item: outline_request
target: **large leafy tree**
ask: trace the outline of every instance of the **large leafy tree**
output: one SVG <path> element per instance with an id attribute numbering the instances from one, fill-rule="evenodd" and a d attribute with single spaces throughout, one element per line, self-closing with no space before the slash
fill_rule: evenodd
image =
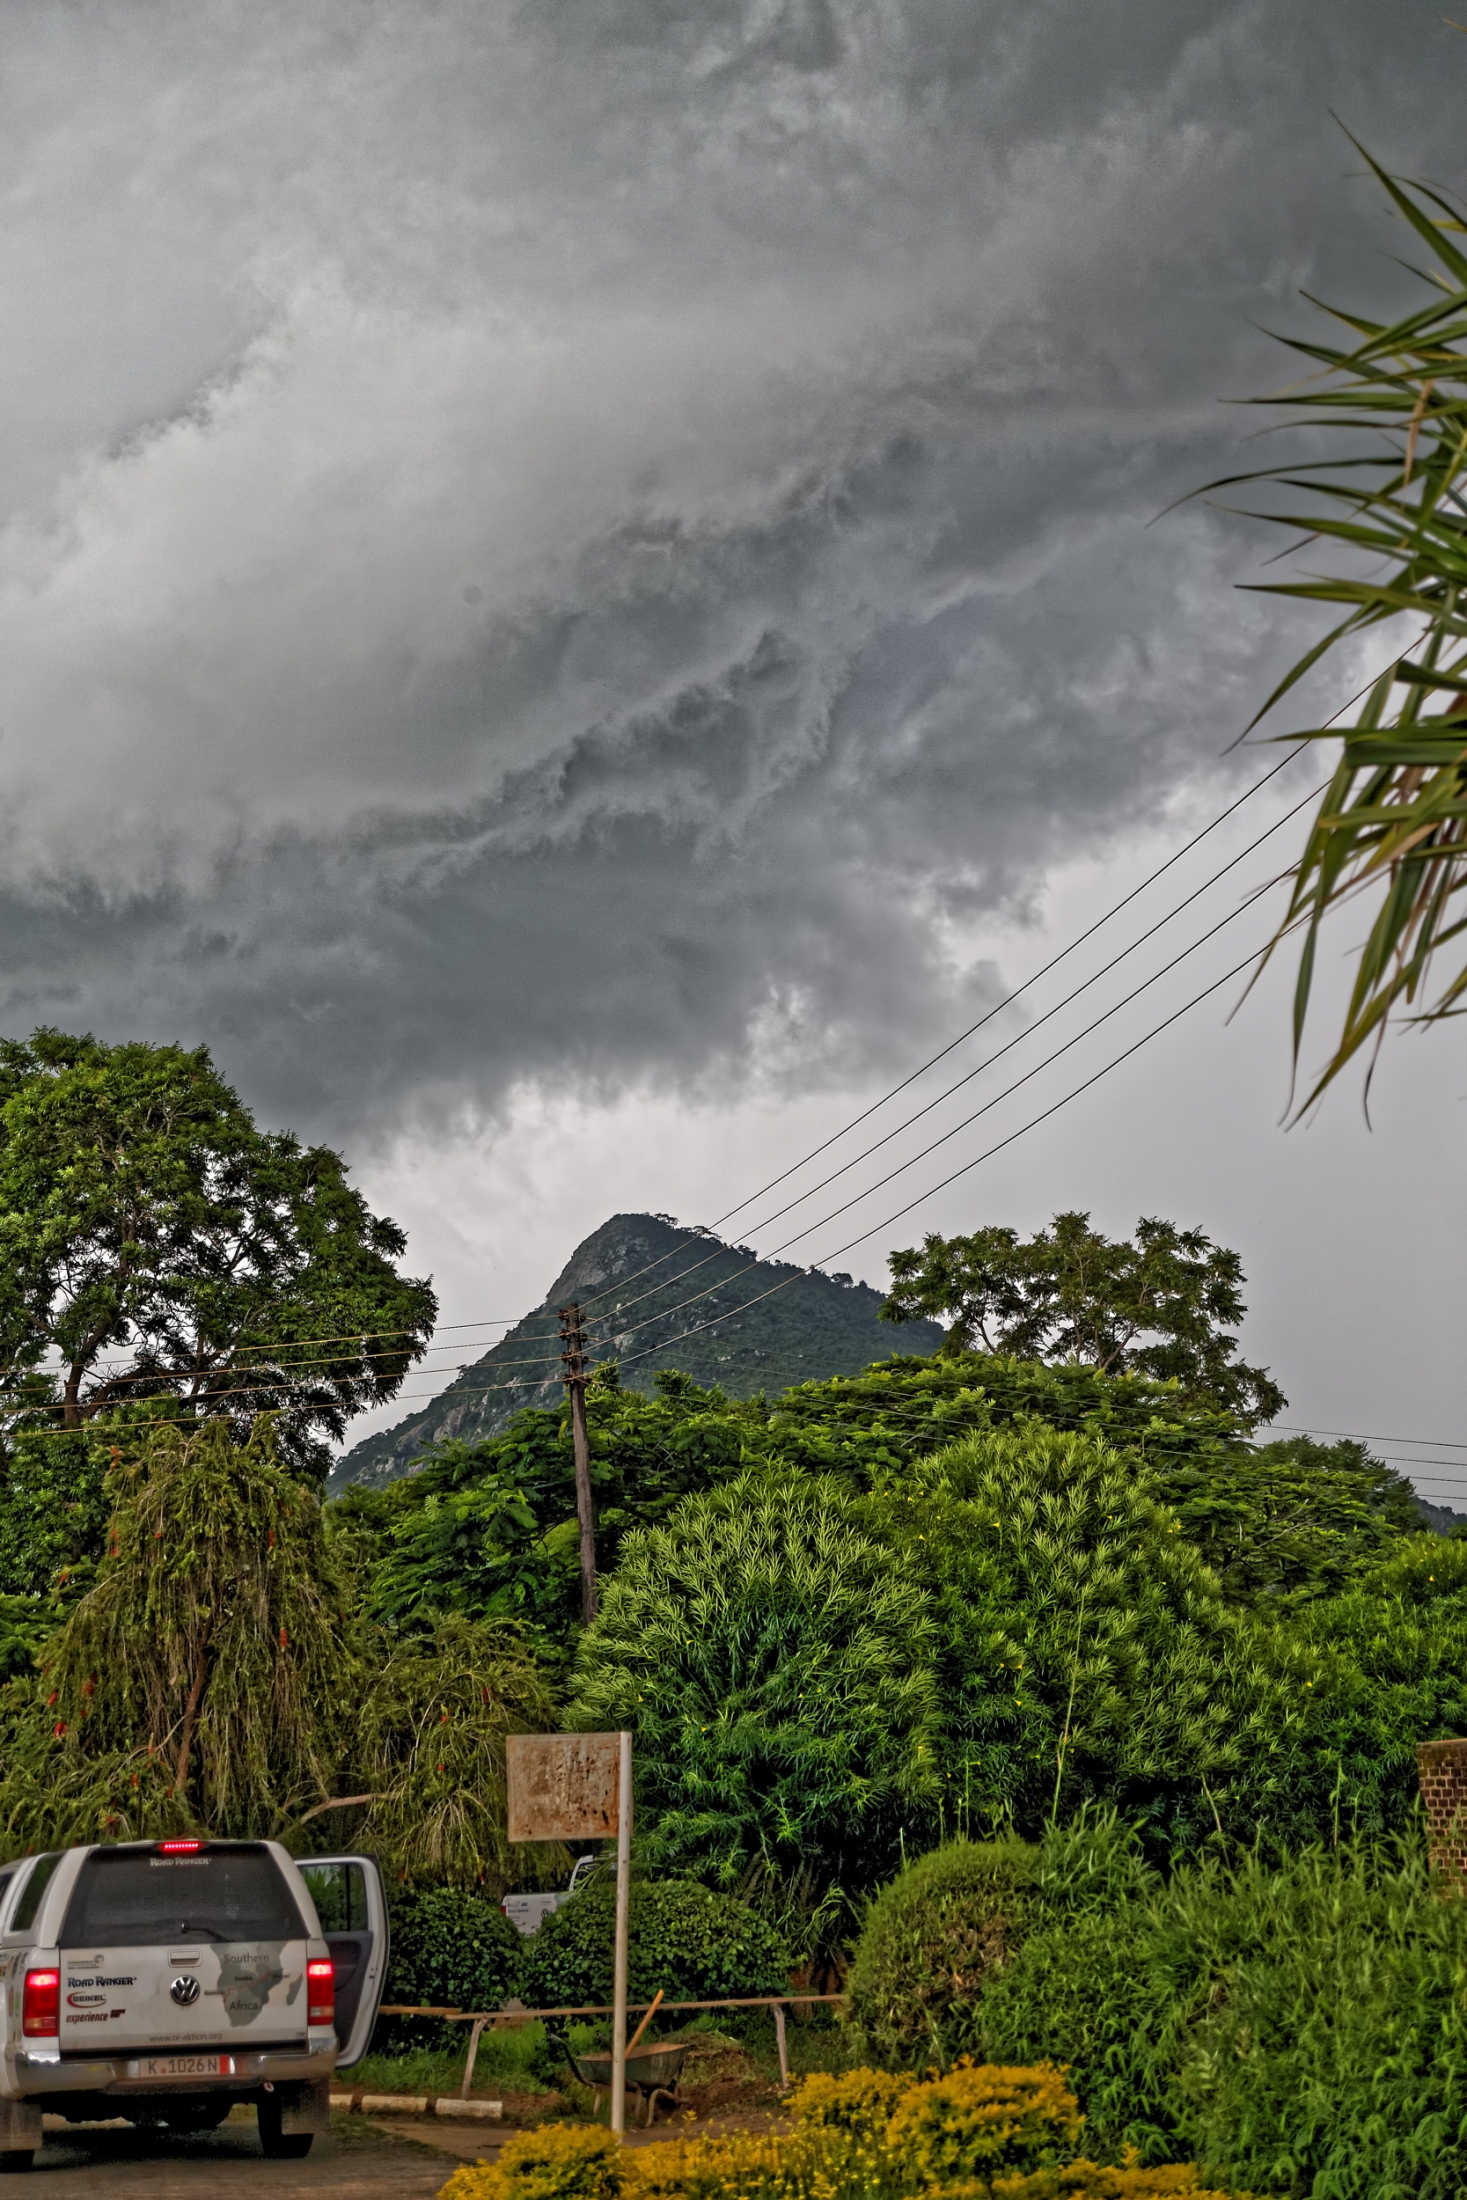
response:
<path id="1" fill-rule="evenodd" d="M 928 1234 L 922 1247 L 891 1254 L 892 1287 L 881 1314 L 894 1323 L 935 1316 L 950 1323 L 945 1349 L 964 1352 L 980 1342 L 989 1352 L 1088 1365 L 1110 1375 L 1132 1372 L 1179 1384 L 1183 1397 L 1223 1407 L 1247 1426 L 1274 1417 L 1287 1401 L 1266 1371 L 1238 1360 L 1238 1339 L 1227 1331 L 1245 1315 L 1239 1255 L 1212 1242 L 1203 1232 L 1143 1217 L 1132 1240 L 1111 1241 L 1091 1228 L 1087 1213 L 1057 1214 L 1051 1228 L 1026 1241 L 1012 1228 L 994 1225 L 951 1239 Z"/>
<path id="2" fill-rule="evenodd" d="M 172 1400 L 177 1417 L 225 1415 L 242 1434 L 259 1411 L 275 1411 L 281 1453 L 294 1467 L 319 1473 L 353 1413 L 391 1398 L 430 1335 L 437 1304 L 430 1284 L 398 1273 L 404 1233 L 369 1210 L 335 1151 L 261 1129 L 202 1049 L 116 1044 L 39 1029 L 28 1042 L 0 1042 L 0 1348 L 9 1430 L 75 1432 L 143 1401 Z"/>
<path id="3" fill-rule="evenodd" d="M 1312 367 L 1307 382 L 1281 398 L 1297 424 L 1348 438 L 1339 454 L 1256 471 L 1212 486 L 1269 481 L 1286 491 L 1282 504 L 1258 515 L 1287 526 L 1311 555 L 1308 577 L 1265 584 L 1272 593 L 1338 607 L 1344 614 L 1290 671 L 1259 712 L 1261 718 L 1323 657 L 1345 649 L 1350 680 L 1360 639 L 1384 627 L 1372 655 L 1391 655 L 1351 725 L 1306 725 L 1288 738 L 1340 743 L 1337 762 L 1293 874 L 1293 892 L 1278 935 L 1303 932 L 1293 1014 L 1296 1054 L 1304 1034 L 1322 925 L 1329 914 L 1350 903 L 1355 976 L 1332 1052 L 1304 1097 L 1307 1106 L 1363 1047 L 1377 1048 L 1392 1018 L 1432 1021 L 1464 1012 L 1467 968 L 1459 946 L 1442 981 L 1432 977 L 1436 957 L 1467 933 L 1462 897 L 1467 879 L 1467 263 L 1461 242 L 1467 214 L 1431 186 L 1395 180 L 1366 156 L 1399 217 L 1430 254 L 1425 302 L 1392 323 L 1327 308 L 1344 341 L 1287 340 Z M 1345 554 L 1334 572 L 1319 570 L 1321 543 Z"/>
<path id="4" fill-rule="evenodd" d="M 1228 1600 L 1267 1608 L 1283 1595 L 1299 1601 L 1333 1594 L 1387 1556 L 1403 1536 L 1420 1537 L 1424 1520 L 1410 1482 L 1351 1438 L 1328 1444 L 1297 1437 L 1252 1448 L 1236 1447 L 1224 1457 L 1162 1467 L 1157 1484 L 1188 1537 L 1218 1575 Z"/>

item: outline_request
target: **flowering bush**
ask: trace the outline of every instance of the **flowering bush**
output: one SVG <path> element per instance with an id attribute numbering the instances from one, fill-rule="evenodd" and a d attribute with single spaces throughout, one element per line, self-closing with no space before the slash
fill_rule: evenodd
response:
<path id="1" fill-rule="evenodd" d="M 1170 2165 L 1146 2168 L 1129 2165 L 1117 2168 L 1080 2160 L 1064 2166 L 1010 2178 L 1002 2177 L 966 2189 L 983 2200 L 1251 2200 L 1247 2194 L 1230 2195 L 1200 2186 L 1195 2165 Z"/>
<path id="2" fill-rule="evenodd" d="M 867 2070 L 806 2078 L 793 2097 L 794 2128 L 783 2133 L 712 2133 L 673 2139 L 624 2154 L 611 2134 L 596 2126 L 561 2126 L 523 2134 L 506 2145 L 497 2165 L 460 2169 L 443 2189 L 439 2200 L 1229 2200 L 1229 2195 L 1203 2189 L 1192 2166 L 1137 2167 L 1134 2152 L 1119 2168 L 1062 2159 L 1075 2146 L 1084 2118 L 1057 2067 L 1011 2068 L 964 2065 L 926 2083 Z"/>
<path id="3" fill-rule="evenodd" d="M 837 2076 L 817 2072 L 805 2078 L 791 2096 L 790 2111 L 798 2130 L 835 2126 L 865 2135 L 884 2135 L 895 2107 L 918 2084 L 916 2078 L 907 2074 L 893 2074 L 862 2068 Z"/>
<path id="4" fill-rule="evenodd" d="M 896 2104 L 887 2126 L 884 2144 L 897 2169 L 899 2182 L 909 2190 L 944 2185 L 1006 2170 L 1023 2171 L 1052 2167 L 1072 2157 L 1084 2119 L 1060 2069 L 1049 2063 L 1032 2068 L 963 2064 L 943 2076 L 911 2088 Z"/>
<path id="5" fill-rule="evenodd" d="M 636 2200 L 817 2200 L 851 2200 L 864 2189 L 847 2157 L 855 2143 L 845 2134 L 828 2134 L 824 2143 L 794 2145 L 785 2134 L 712 2133 L 650 2146 L 638 2152 Z"/>
<path id="6" fill-rule="evenodd" d="M 623 2152 L 618 2137 L 599 2125 L 549 2125 L 518 2134 L 507 2142 L 494 2165 L 481 2164 L 460 2168 L 443 2188 L 438 2200 L 619 2200 L 635 2183 L 635 2157 Z"/>

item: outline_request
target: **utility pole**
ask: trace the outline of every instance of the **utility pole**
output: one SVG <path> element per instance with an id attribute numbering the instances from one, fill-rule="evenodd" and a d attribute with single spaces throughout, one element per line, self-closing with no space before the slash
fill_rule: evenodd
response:
<path id="1" fill-rule="evenodd" d="M 563 1382 L 570 1397 L 580 1544 L 580 1567 L 584 1623 L 589 1624 L 597 1617 L 597 1599 L 594 1524 L 585 1405 L 585 1380 L 587 1365 L 584 1329 L 579 1302 L 558 1309 L 562 1344 Z"/>

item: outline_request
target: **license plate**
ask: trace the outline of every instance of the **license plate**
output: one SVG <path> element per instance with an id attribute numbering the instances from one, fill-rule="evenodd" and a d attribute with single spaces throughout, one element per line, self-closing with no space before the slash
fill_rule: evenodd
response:
<path id="1" fill-rule="evenodd" d="M 141 2079 L 180 2078 L 199 2078 L 235 2075 L 235 2061 L 231 2055 L 208 2054 L 204 2055 L 178 2055 L 144 2058 L 129 2066 L 129 2075 Z"/>

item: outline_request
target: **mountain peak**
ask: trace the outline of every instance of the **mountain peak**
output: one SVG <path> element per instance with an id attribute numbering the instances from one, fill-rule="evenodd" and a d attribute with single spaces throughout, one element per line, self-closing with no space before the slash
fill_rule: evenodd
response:
<path id="1" fill-rule="evenodd" d="M 650 1391 L 658 1369 L 673 1367 L 734 1397 L 777 1393 L 796 1383 L 855 1373 L 893 1351 L 935 1351 L 943 1332 L 934 1322 L 913 1322 L 896 1331 L 877 1320 L 882 1295 L 863 1283 L 771 1260 L 661 1213 L 614 1214 L 578 1245 L 540 1304 L 425 1408 L 359 1443 L 338 1462 L 329 1482 L 333 1495 L 353 1481 L 377 1485 L 403 1474 L 430 1445 L 454 1437 L 477 1439 L 499 1433 L 524 1406 L 557 1407 L 562 1399 L 557 1312 L 564 1304 L 581 1302 L 592 1365 L 617 1360 L 625 1387 Z"/>

